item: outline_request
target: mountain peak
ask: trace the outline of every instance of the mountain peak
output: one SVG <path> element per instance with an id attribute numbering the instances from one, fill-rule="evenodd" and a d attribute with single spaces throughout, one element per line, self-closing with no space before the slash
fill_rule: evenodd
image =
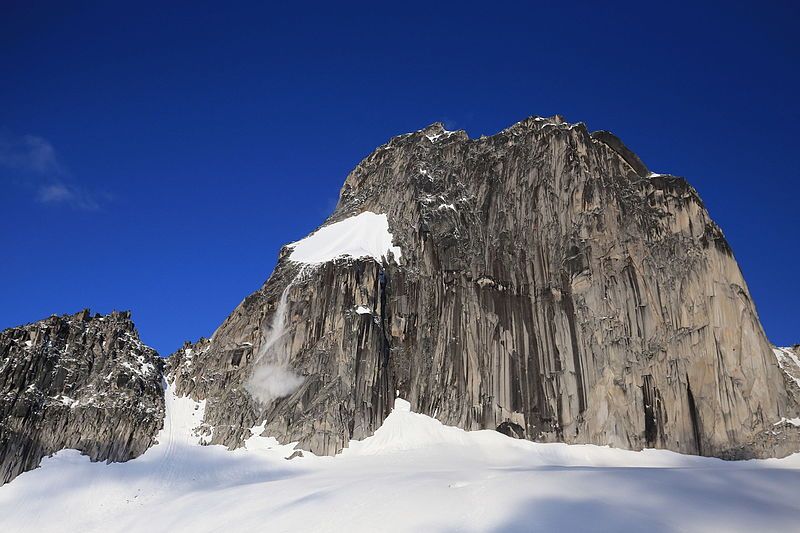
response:
<path id="1" fill-rule="evenodd" d="M 470 140 L 464 131 L 451 132 L 440 122 L 392 139 L 361 161 L 345 180 L 337 209 L 326 222 L 336 245 L 299 267 L 286 247 L 272 276 L 261 289 L 246 299 L 187 363 L 175 365 L 176 386 L 180 393 L 210 400 L 205 422 L 213 429 L 213 443 L 237 448 L 249 435 L 248 427 L 261 422 L 280 442 L 295 442 L 315 453 L 335 454 L 352 439 L 370 435 L 390 412 L 397 390 L 416 410 L 465 429 L 492 428 L 531 440 L 603 444 L 635 449 L 658 447 L 686 453 L 732 457 L 785 454 L 797 447 L 796 437 L 770 441 L 769 430 L 793 408 L 733 255 L 693 189 L 682 179 L 651 175 L 639 158 L 608 131 L 589 133 L 584 125 L 556 116 L 529 117 L 492 136 Z M 277 391 L 266 374 L 293 377 L 285 396 L 251 394 L 253 375 Z M 392 246 L 402 250 L 402 263 L 382 252 Z M 365 230 L 377 220 L 388 227 L 378 232 Z M 732 369 L 718 380 L 717 368 Z M 748 373 L 739 372 L 745 356 Z"/>

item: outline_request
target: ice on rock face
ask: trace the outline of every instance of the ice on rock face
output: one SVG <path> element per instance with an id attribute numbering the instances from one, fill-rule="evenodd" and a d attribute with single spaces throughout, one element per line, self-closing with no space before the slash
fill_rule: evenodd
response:
<path id="1" fill-rule="evenodd" d="M 302 240 L 286 245 L 292 250 L 289 257 L 292 261 L 308 264 L 318 264 L 327 262 L 340 257 L 349 256 L 354 258 L 371 257 L 380 263 L 390 252 L 398 263 L 402 255 L 401 248 L 392 244 L 393 236 L 389 229 L 387 215 L 367 211 L 357 215 L 323 227 Z"/>

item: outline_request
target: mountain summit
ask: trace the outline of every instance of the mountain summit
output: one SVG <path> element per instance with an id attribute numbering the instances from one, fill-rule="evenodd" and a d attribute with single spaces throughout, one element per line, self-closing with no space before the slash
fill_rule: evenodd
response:
<path id="1" fill-rule="evenodd" d="M 798 415 L 795 386 L 780 369 L 730 247 L 695 191 L 682 177 L 652 173 L 616 136 L 556 117 L 530 117 L 492 136 L 470 139 L 464 131 L 448 131 L 439 123 L 392 139 L 361 161 L 345 180 L 335 212 L 310 237 L 283 247 L 276 269 L 261 289 L 246 298 L 211 336 L 170 356 L 167 369 L 178 393 L 207 401 L 203 428 L 211 442 L 237 448 L 251 435 L 250 428 L 263 423 L 265 434 L 319 454 L 331 454 L 378 429 L 399 394 L 417 411 L 463 429 L 495 429 L 516 437 L 546 442 L 589 443 L 632 449 L 655 447 L 686 453 L 733 458 L 785 455 L 798 449 L 798 431 L 791 424 L 776 433 L 774 425 Z"/>
<path id="2" fill-rule="evenodd" d="M 536 441 L 595 444 L 635 450 L 654 448 L 733 459 L 784 456 L 800 449 L 800 362 L 796 348 L 772 351 L 733 253 L 694 189 L 683 178 L 651 172 L 616 136 L 556 117 L 530 117 L 492 136 L 470 139 L 464 131 L 449 131 L 440 123 L 392 139 L 361 161 L 345 180 L 335 212 L 310 236 L 282 248 L 277 266 L 263 287 L 243 300 L 211 337 L 185 346 L 167 360 L 165 374 L 155 351 L 141 344 L 128 312 L 93 317 L 86 311 L 0 332 L 0 482 L 7 482 L 61 448 L 77 448 L 94 460 L 124 461 L 138 456 L 154 444 L 164 416 L 164 376 L 175 394 L 204 404 L 197 431 L 203 443 L 239 448 L 255 433 L 319 454 L 333 455 L 379 428 L 400 396 L 413 411 L 466 430 L 495 429 L 512 437 Z"/>

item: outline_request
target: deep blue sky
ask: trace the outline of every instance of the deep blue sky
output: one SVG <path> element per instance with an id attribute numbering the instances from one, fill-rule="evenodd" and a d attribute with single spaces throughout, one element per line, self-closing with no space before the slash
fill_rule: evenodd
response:
<path id="1" fill-rule="evenodd" d="M 568 119 L 615 132 L 655 171 L 685 175 L 697 189 L 732 244 L 771 340 L 780 344 L 800 342 L 799 212 L 800 10 L 798 2 L 755 2 L 743 8 L 726 3 L 642 8 L 633 3 L 612 9 L 570 2 L 522 3 L 371 3 L 347 8 L 308 4 L 287 8 L 266 3 L 128 2 L 95 3 L 3 1 L 0 12 L 0 329 L 89 306 L 94 310 L 130 309 L 144 341 L 166 355 L 186 340 L 210 334 L 242 298 L 260 286 L 272 270 L 280 246 L 313 230 L 332 209 L 346 174 L 374 148 L 392 136 L 441 120 L 474 136 L 493 133 L 529 115 L 563 114 Z"/>

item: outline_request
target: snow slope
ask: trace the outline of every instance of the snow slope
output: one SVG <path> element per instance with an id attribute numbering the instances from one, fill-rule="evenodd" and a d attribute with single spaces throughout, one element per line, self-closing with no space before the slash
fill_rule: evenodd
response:
<path id="1" fill-rule="evenodd" d="M 123 464 L 94 464 L 74 451 L 63 451 L 44 461 L 41 468 L 24 474 L 0 489 L 0 531 L 100 531 L 499 531 L 800 531 L 800 454 L 780 460 L 733 463 L 660 451 L 629 452 L 600 447 L 534 443 L 514 440 L 493 431 L 466 432 L 413 412 L 402 399 L 375 435 L 352 445 L 336 458 L 307 456 L 287 461 L 293 446 L 281 446 L 273 439 L 259 436 L 262 428 L 256 427 L 244 450 L 228 451 L 218 446 L 200 446 L 192 430 L 201 422 L 204 406 L 185 398 L 175 398 L 168 388 L 166 422 L 156 445 L 140 458 Z"/>
<path id="2" fill-rule="evenodd" d="M 795 354 L 791 348 L 787 347 L 786 348 L 774 347 L 773 351 L 780 367 L 795 384 L 800 388 L 800 358 Z"/>
<path id="3" fill-rule="evenodd" d="M 393 235 L 390 233 L 386 214 L 378 214 L 367 211 L 357 215 L 323 227 L 301 240 L 287 245 L 291 250 L 290 259 L 297 262 L 308 264 L 320 264 L 344 256 L 350 256 L 354 258 L 371 257 L 380 263 L 390 250 L 394 256 L 395 261 L 399 262 L 402 255 L 401 248 L 392 245 Z"/>

